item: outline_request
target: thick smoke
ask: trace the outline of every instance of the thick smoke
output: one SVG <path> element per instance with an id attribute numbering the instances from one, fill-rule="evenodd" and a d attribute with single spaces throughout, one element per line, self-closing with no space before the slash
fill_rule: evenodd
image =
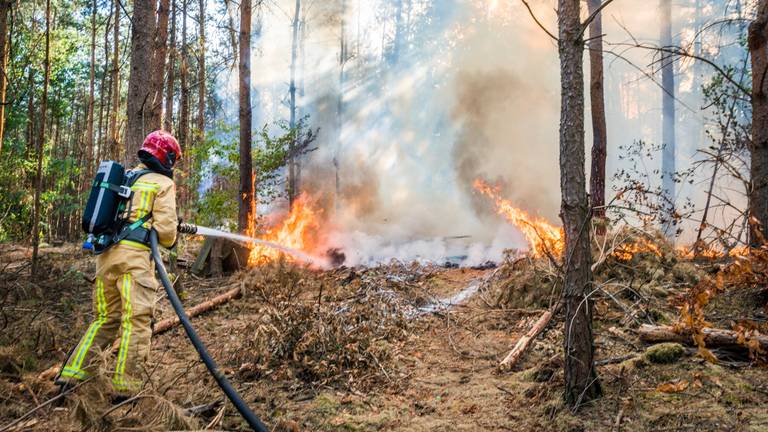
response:
<path id="1" fill-rule="evenodd" d="M 399 25 L 393 18 L 394 1 L 347 2 L 344 18 L 349 59 L 339 67 L 340 2 L 311 2 L 306 15 L 304 48 L 300 54 L 299 83 L 304 92 L 298 103 L 300 116 L 309 115 L 309 125 L 320 130 L 315 150 L 302 160 L 301 187 L 322 202 L 327 230 L 323 247 L 339 247 L 345 250 L 350 264 L 384 262 L 393 259 L 443 260 L 449 257 L 466 257 L 466 265 L 500 258 L 503 250 L 528 247 L 519 232 L 494 213 L 492 203 L 472 191 L 472 181 L 479 177 L 503 186 L 503 196 L 529 212 L 559 224 L 558 128 L 559 124 L 559 69 L 556 45 L 533 21 L 524 8 L 517 3 L 474 0 L 411 2 L 412 8 Z M 606 101 L 609 129 L 609 176 L 621 167 L 613 152 L 635 140 L 660 141 L 660 89 L 640 71 L 654 60 L 651 53 L 607 45 L 605 49 L 621 53 L 623 58 L 606 54 Z M 293 0 L 264 4 L 262 25 L 252 63 L 258 125 L 288 117 L 287 94 Z M 656 14 L 642 2 L 606 10 L 604 28 L 612 42 L 656 40 Z M 533 7 L 539 19 L 551 30 L 557 29 L 552 2 L 534 0 Z M 677 157 L 689 161 L 695 150 L 683 137 Z M 229 85 L 226 96 L 236 95 L 236 85 Z M 592 140 L 587 126 L 587 153 Z M 691 89 L 703 84 L 687 81 Z M 236 105 L 226 110 L 235 115 Z M 691 95 L 690 106 L 698 100 Z M 630 37 L 625 28 L 635 31 Z"/>

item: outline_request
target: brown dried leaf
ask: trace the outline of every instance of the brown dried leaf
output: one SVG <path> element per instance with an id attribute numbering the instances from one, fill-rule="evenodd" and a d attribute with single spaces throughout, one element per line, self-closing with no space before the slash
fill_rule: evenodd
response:
<path id="1" fill-rule="evenodd" d="M 679 380 L 660 384 L 656 389 L 656 391 L 664 393 L 679 393 L 687 389 L 690 383 L 686 380 Z"/>
<path id="2" fill-rule="evenodd" d="M 698 352 L 697 354 L 705 360 L 711 363 L 715 364 L 719 363 L 717 359 L 711 351 L 704 347 L 703 346 L 699 346 Z"/>

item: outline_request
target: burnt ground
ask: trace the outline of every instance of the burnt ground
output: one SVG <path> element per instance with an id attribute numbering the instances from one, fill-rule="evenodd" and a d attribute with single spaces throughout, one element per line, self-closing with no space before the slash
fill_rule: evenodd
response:
<path id="1" fill-rule="evenodd" d="M 717 365 L 705 362 L 688 347 L 661 365 L 633 332 L 642 323 L 671 323 L 678 317 L 673 300 L 709 270 L 706 265 L 668 261 L 606 262 L 598 278 L 603 285 L 595 306 L 596 356 L 605 397 L 572 413 L 562 402 L 562 316 L 557 315 L 511 372 L 497 372 L 498 363 L 551 302 L 557 283 L 548 265 L 521 258 L 497 269 L 477 270 L 398 264 L 369 269 L 343 269 L 319 273 L 279 263 L 223 278 L 200 280 L 180 272 L 187 307 L 240 285 L 245 295 L 192 321 L 215 359 L 252 408 L 275 430 L 363 431 L 374 430 L 430 431 L 435 430 L 677 431 L 768 430 L 768 369 L 744 358 L 730 358 Z M 90 317 L 90 284 L 83 278 L 93 274 L 93 259 L 81 257 L 75 246 L 42 249 L 44 277 L 35 282 L 28 280 L 28 248 L 4 244 L 0 248 L 0 428 L 56 394 L 51 373 L 84 330 Z M 57 408 L 44 407 L 10 430 L 246 430 L 245 425 L 209 376 L 180 327 L 153 337 L 149 378 L 137 402 L 111 409 L 105 383 L 88 382 Z M 765 319 L 764 292 L 742 291 L 723 293 L 709 308 L 713 323 L 724 326 L 734 318 Z M 459 306 L 422 312 L 437 299 L 449 297 L 477 283 L 480 291 Z M 159 288 L 156 319 L 172 316 L 171 309 Z"/>

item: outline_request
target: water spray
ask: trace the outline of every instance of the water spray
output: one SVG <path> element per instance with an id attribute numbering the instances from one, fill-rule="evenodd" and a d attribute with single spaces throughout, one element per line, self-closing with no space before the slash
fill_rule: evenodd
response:
<path id="1" fill-rule="evenodd" d="M 178 232 L 191 235 L 198 234 L 208 237 L 225 238 L 248 244 L 257 244 L 278 250 L 295 258 L 319 268 L 329 268 L 329 260 L 313 256 L 299 250 L 272 242 L 260 239 L 197 225 L 185 223 L 181 223 L 178 227 Z"/>

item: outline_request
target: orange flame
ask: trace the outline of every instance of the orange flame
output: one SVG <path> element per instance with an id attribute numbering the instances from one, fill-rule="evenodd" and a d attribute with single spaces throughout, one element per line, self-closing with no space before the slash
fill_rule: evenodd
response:
<path id="1" fill-rule="evenodd" d="M 611 255 L 617 259 L 623 261 L 630 261 L 636 254 L 641 253 L 652 254 L 661 257 L 662 255 L 662 251 L 658 245 L 647 239 L 641 238 L 637 238 L 630 242 L 621 244 L 614 249 Z"/>
<path id="2" fill-rule="evenodd" d="M 690 246 L 683 246 L 676 248 L 677 254 L 682 258 L 689 259 L 700 258 L 717 259 L 724 258 L 726 255 L 730 257 L 737 257 L 749 255 L 749 248 L 745 246 L 737 246 L 729 250 L 727 254 L 721 249 L 706 245 L 702 245 L 697 252 L 693 244 Z"/>
<path id="3" fill-rule="evenodd" d="M 511 201 L 499 197 L 500 187 L 492 187 L 480 179 L 476 179 L 472 185 L 476 190 L 494 200 L 496 212 L 519 229 L 526 239 L 534 256 L 541 256 L 548 253 L 556 256 L 561 255 L 564 249 L 564 234 L 562 228 L 551 224 L 543 218 L 530 216 L 527 212 L 513 206 Z"/>
<path id="4" fill-rule="evenodd" d="M 315 203 L 307 194 L 303 193 L 295 199 L 290 212 L 282 221 L 258 238 L 309 253 L 318 246 L 318 235 L 320 226 L 319 217 L 322 211 L 315 207 Z M 261 265 L 278 259 L 283 252 L 264 246 L 256 245 L 250 252 L 248 261 L 249 265 Z M 295 260 L 291 256 L 285 255 L 286 260 L 291 261 Z"/>

